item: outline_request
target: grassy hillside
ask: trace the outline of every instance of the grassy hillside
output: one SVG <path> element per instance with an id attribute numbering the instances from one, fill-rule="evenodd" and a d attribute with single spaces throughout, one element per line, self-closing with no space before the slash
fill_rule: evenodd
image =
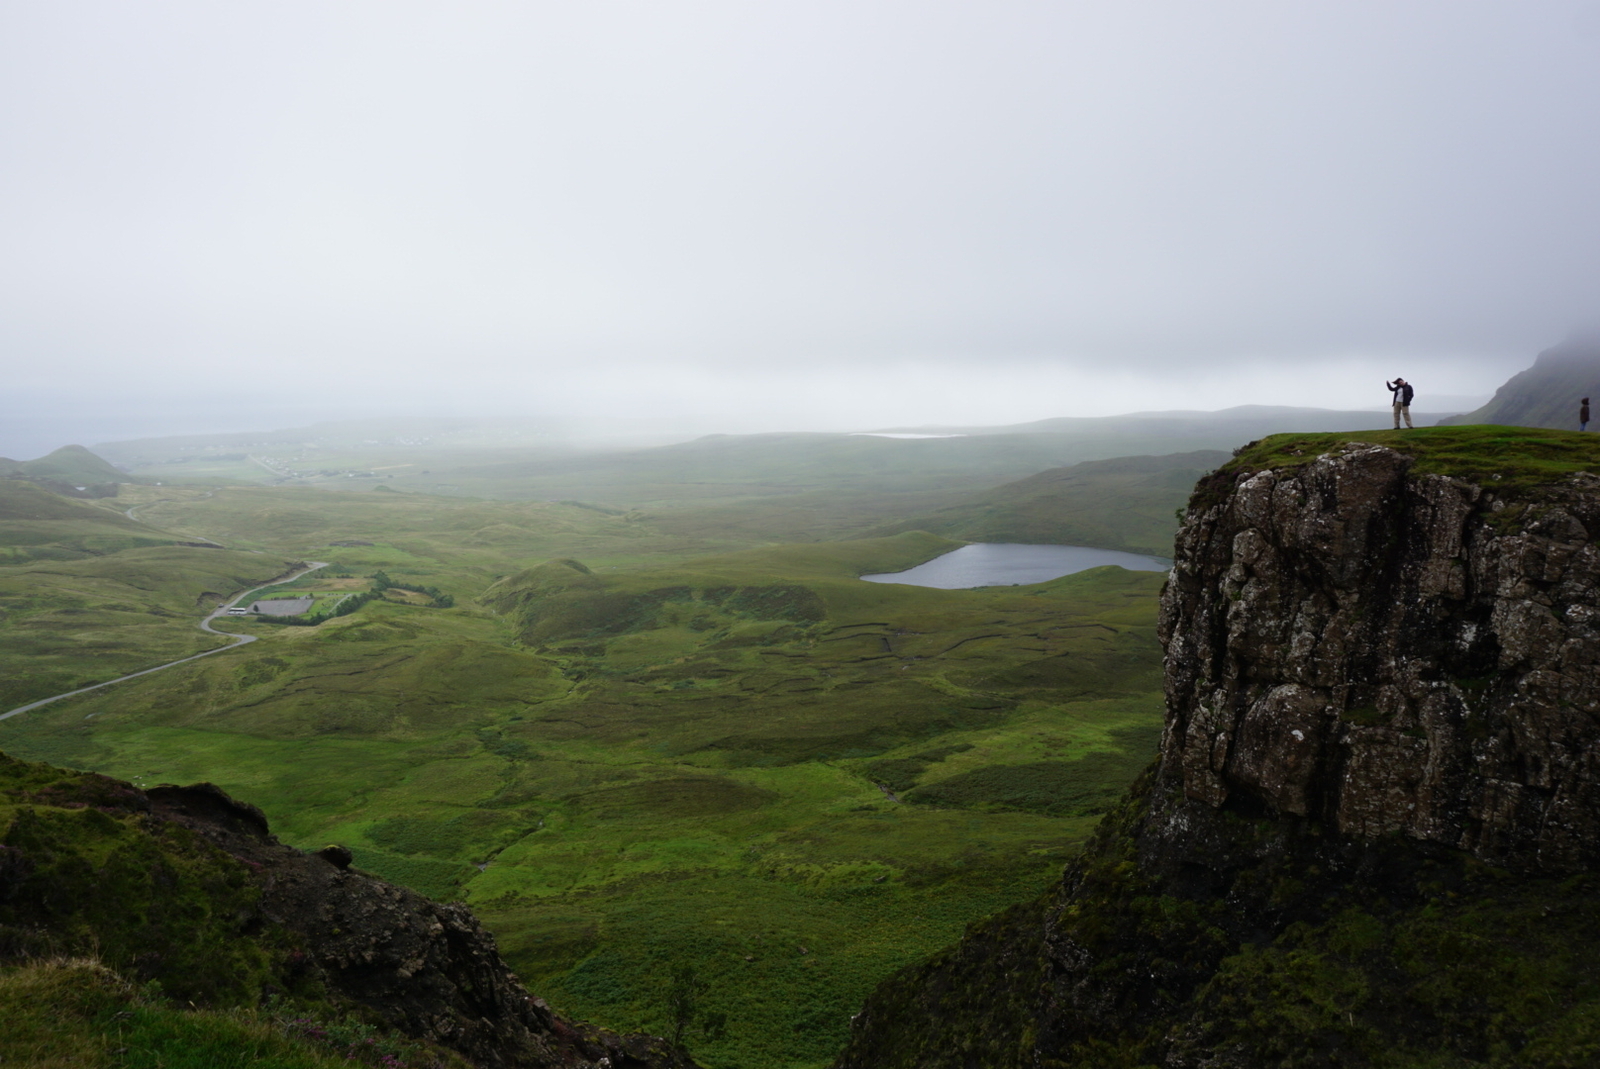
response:
<path id="1" fill-rule="evenodd" d="M 262 1066 L 302 1069 L 336 1063 L 407 1069 L 608 1064 L 663 1068 L 685 1064 L 653 1037 L 608 1035 L 582 1022 L 554 1019 L 517 983 L 474 918 L 348 868 L 348 859 L 298 851 L 277 842 L 259 811 L 205 784 L 144 792 L 123 781 L 0 756 L 0 1063 L 31 1066 L 108 1066 L 162 1069 Z"/>
<path id="2" fill-rule="evenodd" d="M 290 565 L 284 557 L 186 543 L 186 536 L 162 530 L 102 506 L 65 498 L 28 482 L 0 478 L 0 713 L 33 700 L 113 678 L 222 644 L 194 627 L 200 615 L 226 596 L 284 573 Z"/>
<path id="3" fill-rule="evenodd" d="M 856 575 L 910 566 L 955 545 L 929 534 L 693 556 L 697 542 L 631 515 L 542 502 L 494 503 L 385 492 L 131 487 L 142 520 L 227 543 L 229 550 L 183 549 L 203 560 L 331 559 L 358 576 L 374 571 L 455 594 L 456 608 L 386 600 L 313 628 L 233 621 L 262 642 L 1 722 L 0 749 L 121 775 L 139 782 L 213 780 L 260 803 L 286 838 L 307 847 L 346 841 L 363 868 L 475 905 L 515 964 L 558 1008 L 623 1028 L 663 1026 L 662 975 L 688 962 L 710 986 L 706 1004 L 728 1016 L 726 1037 L 696 1042 L 709 1065 L 818 1065 L 838 1047 L 852 1009 L 877 978 L 951 940 L 968 922 L 1041 889 L 1154 747 L 1161 710 L 1153 609 L 1160 576 L 1103 569 L 1032 587 L 957 592 L 863 583 Z M 156 549 L 126 551 L 71 565 L 108 567 Z M 167 621 L 185 634 L 193 618 Z"/>
<path id="4" fill-rule="evenodd" d="M 303 974 L 295 936 L 255 913 L 260 896 L 244 863 L 187 830 L 155 819 L 150 802 L 122 782 L 14 760 L 0 754 L 0 1065 L 134 1069 L 270 1066 L 305 1069 L 337 1065 L 462 1066 L 450 1053 L 382 1032 L 347 1014 L 358 1007 Z"/>
<path id="5" fill-rule="evenodd" d="M 0 711 L 68 690 L 100 682 L 223 644 L 195 628 L 197 619 L 227 594 L 251 587 L 289 570 L 289 562 L 273 556 L 182 547 L 128 549 L 108 556 L 79 561 L 43 561 L 0 569 Z"/>
<path id="6" fill-rule="evenodd" d="M 246 1008 L 197 1010 L 163 995 L 158 987 L 136 984 L 94 958 L 53 957 L 0 967 L 0 1005 L 5 1015 L 5 1027 L 0 1030 L 0 1064 L 43 1069 L 349 1069 L 353 1064 L 420 1068 L 447 1065 L 464 1069 L 467 1064 L 441 1051 L 377 1035 L 358 1024 L 328 1023 Z"/>
<path id="7" fill-rule="evenodd" d="M 0 566 L 39 559 L 67 560 L 84 559 L 127 548 L 169 545 L 182 541 L 181 537 L 136 521 L 114 510 L 63 496 L 34 483 L 18 479 L 0 478 Z"/>
<path id="8" fill-rule="evenodd" d="M 967 541 L 1084 545 L 1166 556 L 1170 555 L 1177 524 L 1175 513 L 1184 506 L 1196 480 L 1226 462 L 1230 455 L 1215 450 L 1154 457 L 1125 457 L 1053 469 L 1000 487 L 969 494 L 946 507 L 878 528 L 881 534 L 920 530 Z"/>
<path id="9" fill-rule="evenodd" d="M 1243 441 L 1222 429 L 1198 436 L 1200 440 L 1060 434 L 996 434 L 910 440 L 840 434 L 714 435 L 691 442 L 628 453 L 588 455 L 561 460 L 512 461 L 455 467 L 448 471 L 448 484 L 458 491 L 505 497 L 573 498 L 625 507 L 724 504 L 818 492 L 884 495 L 985 487 L 1086 460 L 1144 452 L 1238 444 Z M 394 485 L 433 489 L 440 473 L 435 466 L 427 477 L 397 471 Z"/>
<path id="10" fill-rule="evenodd" d="M 16 461 L 0 456 L 0 478 L 27 479 L 62 494 L 94 497 L 115 496 L 117 484 L 142 481 L 123 472 L 101 457 L 81 446 L 69 444 L 41 458 L 29 461 Z"/>
<path id="11" fill-rule="evenodd" d="M 1539 354 L 1532 366 L 1514 376 L 1501 386 L 1487 404 L 1473 412 L 1440 420 L 1441 425 L 1503 424 L 1577 431 L 1580 398 L 1589 397 L 1594 404 L 1600 405 L 1600 346 L 1591 340 L 1574 338 Z"/>

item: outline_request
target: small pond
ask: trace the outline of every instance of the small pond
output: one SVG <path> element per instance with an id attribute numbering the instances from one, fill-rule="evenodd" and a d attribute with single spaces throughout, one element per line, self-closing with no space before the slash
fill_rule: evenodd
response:
<path id="1" fill-rule="evenodd" d="M 862 579 L 873 582 L 902 584 L 949 589 L 1038 583 L 1091 568 L 1113 564 L 1131 570 L 1168 572 L 1172 562 L 1163 558 L 1081 546 L 998 543 L 979 543 L 965 546 L 903 572 L 862 575 Z"/>

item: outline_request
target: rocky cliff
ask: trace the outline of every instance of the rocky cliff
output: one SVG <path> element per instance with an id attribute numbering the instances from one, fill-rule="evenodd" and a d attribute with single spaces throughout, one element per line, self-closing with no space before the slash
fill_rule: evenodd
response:
<path id="1" fill-rule="evenodd" d="M 1582 471 L 1545 486 L 1496 493 L 1495 482 L 1412 472 L 1414 458 L 1381 445 L 1350 442 L 1298 466 L 1229 471 L 1208 487 L 1178 537 L 1176 565 L 1161 607 L 1169 710 L 1161 769 L 1188 801 L 1215 810 L 1236 795 L 1281 814 L 1315 818 L 1333 833 L 1369 841 L 1392 834 L 1459 848 L 1487 862 L 1522 870 L 1578 872 L 1600 864 L 1600 554 L 1600 477 Z"/>
<path id="2" fill-rule="evenodd" d="M 622 1036 L 561 1018 L 522 988 L 470 911 L 458 904 L 441 904 L 350 868 L 350 853 L 336 846 L 311 855 L 278 843 L 261 812 L 208 784 L 140 790 L 120 781 L 16 761 L 0 753 L 0 960 L 90 951 L 138 980 L 156 981 L 181 1003 L 228 1006 L 276 1003 L 334 1015 L 353 1014 L 409 1037 L 453 1051 L 485 1069 L 524 1067 L 683 1069 L 692 1063 L 655 1036 Z"/>
<path id="3" fill-rule="evenodd" d="M 858 1017 L 840 1067 L 943 1066 L 1600 1065 L 1600 772 L 1600 475 L 1600 442 L 1574 434 L 1462 428 L 1399 434 L 1283 436 L 1254 445 L 1197 487 L 1176 542 L 1176 562 L 1162 601 L 1168 711 L 1160 758 L 1050 895 L 976 927 L 958 947 L 883 984 Z"/>

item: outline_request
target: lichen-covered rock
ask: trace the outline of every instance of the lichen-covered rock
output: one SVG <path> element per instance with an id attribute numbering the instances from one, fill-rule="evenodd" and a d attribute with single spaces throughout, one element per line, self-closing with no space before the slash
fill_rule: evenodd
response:
<path id="1" fill-rule="evenodd" d="M 1240 795 L 1282 813 L 1319 818 L 1339 833 L 1367 839 L 1396 833 L 1467 850 L 1483 860 L 1518 869 L 1569 872 L 1593 868 L 1600 859 L 1600 552 L 1600 479 L 1582 473 L 1508 501 L 1470 481 L 1438 475 L 1410 476 L 1411 457 L 1380 445 L 1352 444 L 1297 467 L 1246 474 L 1225 499 L 1191 514 L 1178 535 L 1176 562 L 1162 605 L 1169 710 L 1161 774 L 1180 777 L 1185 797 L 1214 807 Z"/>

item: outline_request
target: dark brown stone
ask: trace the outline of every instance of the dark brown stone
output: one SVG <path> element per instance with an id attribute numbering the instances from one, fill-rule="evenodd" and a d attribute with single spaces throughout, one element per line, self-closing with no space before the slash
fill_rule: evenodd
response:
<path id="1" fill-rule="evenodd" d="M 1177 538 L 1176 566 L 1162 602 L 1161 631 L 1167 646 L 1168 727 L 1160 774 L 1180 781 L 1182 797 L 1215 808 L 1238 796 L 1276 812 L 1322 819 L 1340 833 L 1364 839 L 1395 833 L 1467 850 L 1497 865 L 1550 872 L 1578 871 L 1600 864 L 1600 780 L 1587 773 L 1600 759 L 1600 555 L 1581 516 L 1600 512 L 1600 481 L 1582 474 L 1520 496 L 1524 523 L 1495 524 L 1495 505 L 1475 483 L 1436 475 L 1410 476 L 1411 458 L 1382 446 L 1352 442 L 1301 467 L 1242 474 L 1220 502 L 1189 515 Z"/>
<path id="2" fill-rule="evenodd" d="M 353 854 L 349 848 L 341 845 L 331 844 L 315 852 L 316 856 L 321 858 L 338 869 L 348 869 L 353 861 Z"/>

